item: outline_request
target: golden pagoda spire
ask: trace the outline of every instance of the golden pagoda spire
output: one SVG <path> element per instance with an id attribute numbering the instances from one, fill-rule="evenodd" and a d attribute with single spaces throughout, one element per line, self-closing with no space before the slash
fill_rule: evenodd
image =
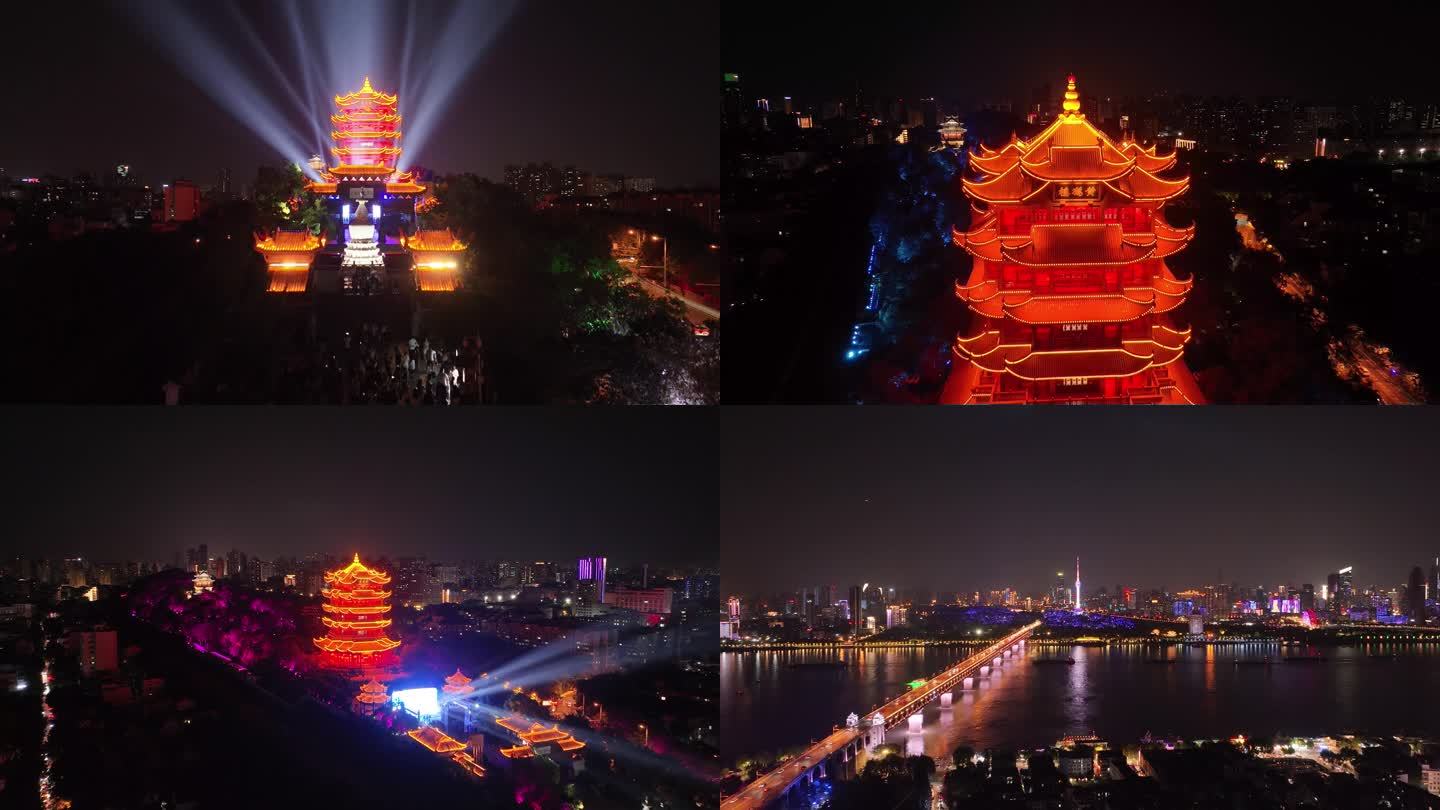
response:
<path id="1" fill-rule="evenodd" d="M 374 92 L 373 88 L 367 75 L 363 83 L 360 93 L 369 93 L 373 94 Z M 1072 88 L 1073 86 L 1073 75 L 1072 77 Z"/>
<path id="2" fill-rule="evenodd" d="M 1080 116 L 1079 112 L 1080 108 L 1079 96 L 1076 86 L 1076 80 L 1073 73 L 1068 75 L 1068 82 L 1067 89 L 1064 95 L 1064 100 L 1062 104 L 1062 108 L 1065 114 L 1073 116 Z"/>

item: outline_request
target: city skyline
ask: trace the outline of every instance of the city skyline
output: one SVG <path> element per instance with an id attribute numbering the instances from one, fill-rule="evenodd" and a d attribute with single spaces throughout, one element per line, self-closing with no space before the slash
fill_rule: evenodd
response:
<path id="1" fill-rule="evenodd" d="M 387 418 L 371 412 L 240 410 L 195 412 L 31 410 L 5 428 L 13 470 L 21 471 L 11 491 L 16 507 L 4 551 L 9 556 L 171 561 L 175 554 L 203 543 L 218 557 L 233 548 L 265 559 L 321 553 L 343 558 L 426 556 L 454 559 L 576 559 L 589 555 L 607 556 L 613 567 L 634 564 L 711 567 L 717 564 L 711 479 L 685 461 L 694 448 L 660 447 L 640 455 L 629 449 L 643 429 L 707 431 L 713 416 L 679 410 L 589 417 L 576 410 L 496 411 L 483 420 Z"/>
<path id="2" fill-rule="evenodd" d="M 1330 572 L 1353 565 L 1357 584 L 1402 584 L 1413 565 L 1428 566 L 1440 549 L 1427 528 L 1437 517 L 1422 484 L 1427 452 L 1440 438 L 1421 415 L 1368 420 L 1362 410 L 1290 411 L 1282 421 L 1258 412 L 1205 410 L 1181 419 L 1159 410 L 1046 413 L 1043 419 L 1017 411 L 986 412 L 963 431 L 950 430 L 948 414 L 906 413 L 903 419 L 869 415 L 863 435 L 842 427 L 846 420 L 830 411 L 725 423 L 722 583 L 727 593 L 779 593 L 802 585 L 880 583 L 889 587 L 968 592 L 1006 586 L 1040 593 L 1080 555 L 1088 591 L 1116 586 L 1175 587 L 1216 583 L 1314 585 L 1318 593 Z M 1025 514 L 1040 514 L 1062 526 L 1049 531 L 1016 521 Z M 1028 454 L 1016 443 L 1021 438 L 1032 447 L 1066 448 L 1060 454 Z M 1179 457 L 1147 452 L 1168 447 L 1184 448 Z M 1121 454 L 1109 466 L 1101 453 Z M 769 565 L 746 564 L 760 557 Z"/>
<path id="3" fill-rule="evenodd" d="M 274 165 L 283 157 L 252 128 L 292 130 L 303 135 L 307 149 L 331 95 L 357 87 L 367 71 L 379 85 L 398 88 L 408 60 L 417 65 L 410 83 L 454 84 L 448 96 L 423 112 L 414 108 L 421 99 L 401 96 L 401 111 L 409 124 L 412 162 L 441 173 L 472 172 L 500 182 L 505 164 L 545 161 L 631 176 L 650 176 L 663 186 L 712 185 L 718 180 L 718 140 L 712 103 L 690 89 L 709 83 L 719 43 L 712 37 L 684 36 L 714 29 L 718 9 L 712 4 L 637 4 L 624 13 L 578 2 L 543 11 L 521 4 L 496 4 L 476 15 L 469 72 L 445 75 L 456 59 L 436 52 L 447 47 L 453 4 L 431 1 L 387 5 L 352 3 L 315 10 L 293 34 L 274 6 L 248 2 L 185 7 L 186 19 L 169 19 L 159 3 L 147 15 L 117 4 L 95 3 L 79 14 L 40 5 L 15 10 L 14 30 L 65 30 L 67 60 L 49 65 L 53 49 L 44 37 L 19 37 L 0 57 L 0 68 L 15 76 L 43 64 L 45 79 L 12 87 L 13 104 L 45 113 L 7 132 L 0 144 L 0 166 L 14 176 L 109 172 L 122 163 L 155 185 L 182 176 L 207 184 L 223 167 L 233 170 L 237 183 L 248 182 L 257 166 Z M 185 67 L 186 49 L 215 50 L 224 45 L 236 74 L 208 79 Z M 292 100 L 277 75 L 302 86 L 296 51 L 311 62 L 310 97 Z M 92 126 L 98 119 L 127 121 L 96 139 Z M 350 40 L 362 35 L 381 40 L 357 51 Z M 343 55 L 324 58 L 322 39 Z M 254 95 L 272 114 L 257 117 Z M 56 104 L 59 99 L 84 97 L 87 104 Z M 405 43 L 408 11 L 414 35 Z M 177 32 L 155 30 L 159 21 Z"/>

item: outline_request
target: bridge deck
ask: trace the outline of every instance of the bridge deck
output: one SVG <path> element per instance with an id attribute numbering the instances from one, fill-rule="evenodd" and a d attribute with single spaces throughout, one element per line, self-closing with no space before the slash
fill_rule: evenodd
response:
<path id="1" fill-rule="evenodd" d="M 835 729 L 831 734 L 777 768 L 757 778 L 738 792 L 722 801 L 722 810 L 760 810 L 779 798 L 811 769 L 861 737 L 863 733 L 860 728 Z M 929 679 L 923 687 L 900 696 L 863 715 L 862 722 L 874 716 L 878 710 L 884 718 L 887 729 L 903 720 L 1001 654 L 1012 645 L 1031 634 L 1041 623 L 1035 622 L 1008 635 Z"/>

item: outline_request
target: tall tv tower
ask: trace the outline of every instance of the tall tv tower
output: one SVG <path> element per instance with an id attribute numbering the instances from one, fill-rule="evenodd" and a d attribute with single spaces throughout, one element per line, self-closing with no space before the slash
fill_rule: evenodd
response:
<path id="1" fill-rule="evenodd" d="M 1079 613 L 1082 609 L 1081 590 L 1080 567 L 1080 563 L 1077 555 L 1076 562 L 1076 576 L 1074 592 L 1075 596 L 1075 610 Z"/>

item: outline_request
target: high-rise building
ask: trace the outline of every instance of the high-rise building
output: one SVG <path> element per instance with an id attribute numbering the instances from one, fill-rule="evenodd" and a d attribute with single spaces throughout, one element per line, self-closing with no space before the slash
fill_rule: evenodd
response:
<path id="1" fill-rule="evenodd" d="M 1300 597 L 1300 605 L 1302 610 L 1308 612 L 1314 612 L 1316 608 L 1315 597 L 1315 593 L 1313 584 L 1307 583 L 1302 586 Z"/>
<path id="2" fill-rule="evenodd" d="M 592 604 L 601 604 L 606 602 L 606 558 L 599 556 L 579 558 L 577 569 L 577 588 L 582 599 Z"/>
<path id="3" fill-rule="evenodd" d="M 578 196 L 583 192 L 585 173 L 572 165 L 568 165 L 560 170 L 560 180 L 558 192 L 562 197 L 569 197 Z"/>
<path id="4" fill-rule="evenodd" d="M 193 182 L 181 179 L 162 186 L 163 200 L 162 222 L 176 222 L 193 221 L 199 217 L 201 200 L 200 190 Z"/>
<path id="5" fill-rule="evenodd" d="M 1337 572 L 1337 583 L 1335 591 L 1337 603 L 1341 612 L 1347 611 L 1353 605 L 1355 595 L 1353 583 L 1353 566 L 1346 566 Z"/>
<path id="6" fill-rule="evenodd" d="M 556 195 L 567 196 L 566 189 L 572 189 L 577 192 L 582 188 L 583 174 L 573 167 L 559 168 L 547 162 L 542 164 L 509 165 L 505 167 L 505 184 L 522 195 L 529 202 L 533 204 L 549 196 Z"/>
<path id="7" fill-rule="evenodd" d="M 818 588 L 807 588 L 802 589 L 800 601 L 803 619 L 809 627 L 816 624 L 820 607 L 819 600 Z"/>
<path id="8" fill-rule="evenodd" d="M 1429 763 L 1422 763 L 1421 768 L 1421 782 L 1423 789 L 1435 796 L 1440 796 L 1440 768 L 1431 767 Z"/>
<path id="9" fill-rule="evenodd" d="M 722 83 L 722 128 L 728 130 L 743 127 L 745 104 L 738 74 L 732 73 L 724 73 Z"/>
<path id="10" fill-rule="evenodd" d="M 1412 568 L 1407 584 L 1405 596 L 1408 617 L 1416 624 L 1423 624 L 1427 617 L 1425 594 L 1425 576 L 1422 568 L 1417 565 Z"/>
<path id="11" fill-rule="evenodd" d="M 712 573 L 700 573 L 685 577 L 683 584 L 683 599 L 691 601 L 706 601 L 718 599 L 719 587 L 719 575 Z"/>
<path id="12" fill-rule="evenodd" d="M 1437 556 L 1432 563 L 1430 570 L 1428 596 L 1429 600 L 1440 602 L 1440 556 Z"/>
<path id="13" fill-rule="evenodd" d="M 865 586 L 851 586 L 849 590 L 848 606 L 852 633 L 858 636 L 864 625 L 863 619 L 865 603 L 864 596 Z"/>
<path id="14" fill-rule="evenodd" d="M 969 233 L 953 229 L 953 242 L 974 257 L 968 280 L 956 286 L 956 294 L 975 313 L 970 334 L 958 336 L 953 348 L 957 360 L 940 400 L 953 404 L 1043 402 L 1066 403 L 1198 403 L 1204 400 L 1182 357 L 1191 330 L 1177 326 L 1171 317 L 1190 291 L 1193 281 L 1176 277 L 1164 260 L 1189 244 L 1195 229 L 1170 226 L 1162 214 L 1163 205 L 1187 191 L 1189 178 L 1166 179 L 1160 175 L 1176 166 L 1176 154 L 1162 155 L 1127 138 L 1116 142 L 1081 115 L 1079 95 L 1071 76 L 1059 117 L 1029 141 L 1015 138 L 999 150 L 980 149 L 969 161 L 985 178 L 963 178 L 963 190 L 976 210 Z"/>
<path id="15" fill-rule="evenodd" d="M 590 197 L 603 197 L 617 193 L 623 188 L 623 178 L 617 175 L 587 174 L 583 179 L 583 195 Z"/>
<path id="16" fill-rule="evenodd" d="M 529 564 L 526 569 L 522 584 L 541 584 L 554 582 L 556 578 L 556 563 L 544 561 L 537 561 Z"/>
<path id="17" fill-rule="evenodd" d="M 115 630 L 101 627 L 90 631 L 72 631 L 66 638 L 67 648 L 78 657 L 82 674 L 89 678 L 99 672 L 113 671 L 118 669 L 117 634 Z"/>
<path id="18" fill-rule="evenodd" d="M 394 591 L 396 599 L 403 605 L 425 605 L 434 599 L 436 588 L 433 581 L 431 565 L 425 557 L 406 557 L 395 560 Z"/>

